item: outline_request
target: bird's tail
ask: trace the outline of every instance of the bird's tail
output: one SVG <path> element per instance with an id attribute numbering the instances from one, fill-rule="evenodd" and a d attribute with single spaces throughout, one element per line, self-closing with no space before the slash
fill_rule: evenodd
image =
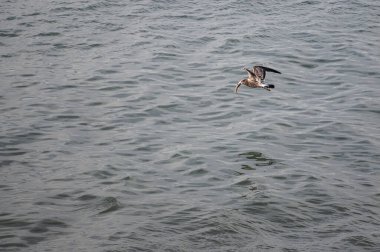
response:
<path id="1" fill-rule="evenodd" d="M 270 88 L 274 89 L 275 87 L 275 85 L 271 84 L 265 84 L 265 88 Z"/>

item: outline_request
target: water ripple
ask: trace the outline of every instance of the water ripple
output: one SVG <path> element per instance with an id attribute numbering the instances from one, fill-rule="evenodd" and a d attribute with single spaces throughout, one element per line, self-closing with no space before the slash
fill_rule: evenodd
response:
<path id="1" fill-rule="evenodd" d="M 379 164 L 379 94 L 378 5 L 375 1 L 331 2 L 298 0 L 290 2 L 258 1 L 253 5 L 237 1 L 128 1 L 90 1 L 80 1 L 19 3 L 12 1 L 2 3 L 0 36 L 2 89 L 0 97 L 2 130 L 0 136 L 0 211 L 0 251 L 49 250 L 59 247 L 63 250 L 155 251 L 321 251 L 379 251 Z M 272 92 L 244 87 L 235 95 L 234 86 L 247 74 L 242 68 L 258 64 L 281 70 L 281 75 L 267 74 L 266 82 L 277 86 Z"/>

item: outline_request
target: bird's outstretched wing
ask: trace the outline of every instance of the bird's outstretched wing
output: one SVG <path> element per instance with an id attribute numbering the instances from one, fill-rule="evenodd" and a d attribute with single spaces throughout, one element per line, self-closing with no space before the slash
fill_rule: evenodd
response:
<path id="1" fill-rule="evenodd" d="M 280 74 L 282 73 L 274 69 L 268 67 L 260 66 L 254 66 L 253 69 L 255 75 L 262 80 L 264 80 L 266 75 L 266 71 Z"/>
<path id="2" fill-rule="evenodd" d="M 248 79 L 252 79 L 251 80 L 256 78 L 255 72 L 254 74 L 251 70 L 250 70 L 246 68 L 243 69 L 246 70 L 248 73 Z"/>

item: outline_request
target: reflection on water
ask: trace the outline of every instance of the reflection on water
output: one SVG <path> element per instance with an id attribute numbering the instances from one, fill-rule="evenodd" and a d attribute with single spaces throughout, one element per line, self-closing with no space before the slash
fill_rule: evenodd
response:
<path id="1" fill-rule="evenodd" d="M 239 155 L 255 161 L 254 164 L 256 166 L 269 166 L 275 163 L 275 160 L 273 159 L 267 158 L 264 154 L 259 152 L 251 151 L 252 152 L 247 152 L 239 154 Z M 241 168 L 246 169 L 250 167 L 250 166 L 246 164 Z M 251 169 L 253 169 L 252 167 Z"/>

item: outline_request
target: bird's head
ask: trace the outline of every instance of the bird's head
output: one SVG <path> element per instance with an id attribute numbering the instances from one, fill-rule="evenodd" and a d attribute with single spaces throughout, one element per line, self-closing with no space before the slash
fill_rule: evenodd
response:
<path id="1" fill-rule="evenodd" d="M 235 93 L 239 92 L 238 91 L 238 89 L 241 85 L 242 84 L 246 85 L 246 84 L 248 80 L 247 79 L 244 79 L 240 80 L 237 84 L 235 88 Z"/>

